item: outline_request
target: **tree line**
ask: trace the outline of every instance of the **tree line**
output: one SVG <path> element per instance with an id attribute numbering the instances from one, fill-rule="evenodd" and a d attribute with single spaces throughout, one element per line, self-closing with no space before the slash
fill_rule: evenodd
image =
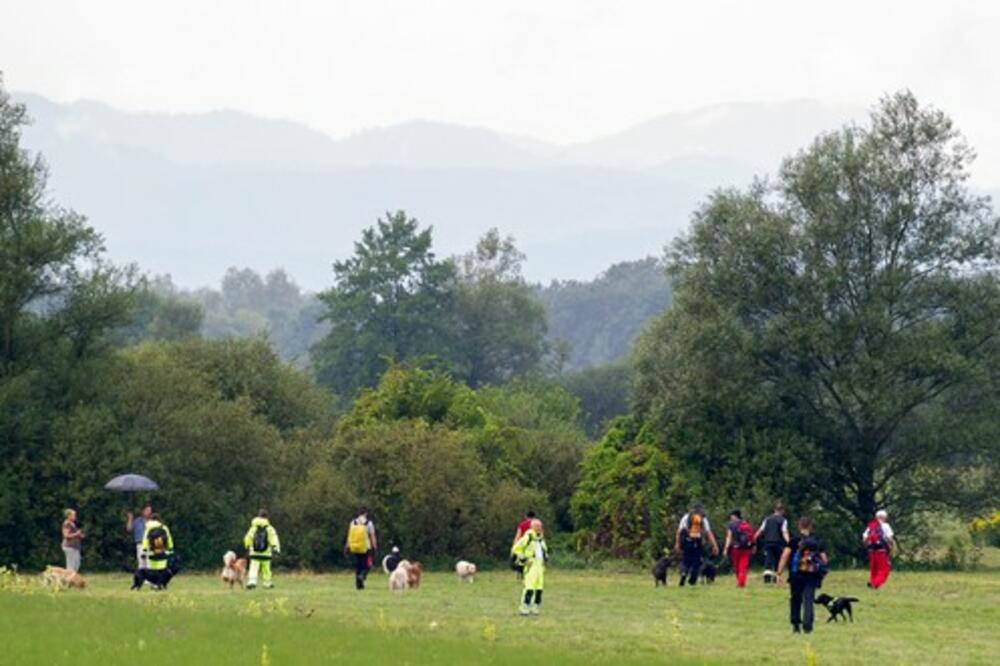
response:
<path id="1" fill-rule="evenodd" d="M 287 563 L 321 568 L 337 561 L 343 526 L 360 503 L 370 506 L 384 537 L 426 557 L 504 557 L 517 515 L 532 507 L 584 551 L 636 558 L 655 556 L 668 542 L 677 515 L 697 498 L 719 516 L 737 505 L 752 515 L 780 497 L 793 511 L 814 514 L 834 546 L 850 554 L 857 526 L 882 506 L 917 531 L 927 510 L 986 516 L 997 508 L 998 223 L 988 203 L 965 187 L 971 153 L 947 117 L 903 93 L 884 99 L 866 127 L 851 126 L 823 136 L 785 163 L 775 181 L 712 194 L 665 257 L 609 270 L 602 288 L 621 304 L 598 321 L 568 317 L 559 326 L 598 331 L 609 348 L 620 349 L 638 336 L 628 355 L 613 365 L 568 372 L 566 348 L 552 341 L 544 298 L 521 276 L 523 257 L 511 239 L 492 229 L 466 256 L 438 258 L 431 230 L 402 211 L 388 213 L 362 234 L 349 258 L 333 263 L 332 286 L 314 297 L 303 294 L 285 274 L 230 270 L 220 292 L 181 295 L 170 283 L 106 261 L 101 236 L 78 214 L 51 203 L 43 161 L 19 147 L 27 112 L 0 87 L 0 428 L 5 464 L 0 472 L 0 561 L 39 567 L 56 557 L 60 509 L 76 505 L 86 530 L 85 557 L 92 565 L 114 567 L 128 558 L 122 515 L 132 499 L 105 492 L 102 483 L 123 470 L 147 473 L 164 488 L 155 497 L 191 566 L 214 566 L 220 552 L 235 546 L 255 510 L 266 505 L 283 531 Z M 273 339 L 241 336 L 250 321 L 266 324 Z M 274 339 L 298 350 L 293 363 L 275 353 Z M 588 301 L 580 285 L 562 284 L 552 290 Z"/>

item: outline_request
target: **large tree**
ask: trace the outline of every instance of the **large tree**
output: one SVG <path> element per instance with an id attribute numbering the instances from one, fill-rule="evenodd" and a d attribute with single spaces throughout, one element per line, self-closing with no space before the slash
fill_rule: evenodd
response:
<path id="1" fill-rule="evenodd" d="M 323 317 L 331 326 L 330 333 L 313 347 L 312 357 L 319 380 L 349 398 L 361 388 L 374 386 L 390 363 L 441 353 L 450 350 L 454 331 L 454 285 L 457 269 L 452 261 L 437 259 L 432 249 L 431 228 L 420 230 L 418 221 L 398 210 L 364 231 L 352 257 L 334 263 L 335 285 L 319 295 L 326 309 Z"/>
<path id="2" fill-rule="evenodd" d="M 547 352 L 545 336 L 547 329 L 545 308 L 521 275 L 521 266 L 525 256 L 517 249 L 512 237 L 502 237 L 497 229 L 491 229 L 477 244 L 475 249 L 458 260 L 459 276 L 456 293 L 457 343 L 454 355 L 457 373 L 473 388 L 483 384 L 502 384 L 515 376 L 528 374 L 539 369 Z"/>
<path id="3" fill-rule="evenodd" d="M 727 448 L 765 432 L 793 443 L 794 452 L 809 465 L 812 494 L 821 505 L 857 519 L 869 518 L 878 505 L 905 511 L 960 497 L 956 485 L 944 490 L 931 481 L 959 467 L 966 469 L 988 456 L 996 430 L 1000 296 L 997 223 L 987 199 L 975 195 L 965 186 L 973 153 L 944 113 L 920 106 L 912 94 L 905 92 L 882 99 L 866 126 L 850 126 L 823 136 L 784 164 L 774 185 L 757 183 L 747 191 L 718 191 L 695 216 L 689 234 L 674 245 L 669 260 L 676 279 L 675 306 L 647 332 L 638 349 L 638 404 L 646 416 L 670 431 L 703 474 L 724 459 Z"/>

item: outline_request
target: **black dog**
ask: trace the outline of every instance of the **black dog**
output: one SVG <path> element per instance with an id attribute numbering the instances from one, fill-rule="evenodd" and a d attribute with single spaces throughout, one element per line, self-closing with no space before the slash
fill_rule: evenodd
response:
<path id="1" fill-rule="evenodd" d="M 675 563 L 673 557 L 663 556 L 655 563 L 651 571 L 654 578 L 654 586 L 667 585 L 667 574 L 669 567 Z"/>
<path id="2" fill-rule="evenodd" d="M 704 584 L 714 583 L 718 572 L 718 567 L 715 563 L 706 560 L 703 565 L 700 574 Z"/>
<path id="3" fill-rule="evenodd" d="M 844 618 L 845 622 L 849 620 L 853 623 L 852 603 L 859 602 L 859 599 L 850 597 L 832 597 L 826 593 L 818 595 L 815 599 L 816 602 L 826 607 L 830 614 L 827 622 L 839 621 L 840 616 Z"/>

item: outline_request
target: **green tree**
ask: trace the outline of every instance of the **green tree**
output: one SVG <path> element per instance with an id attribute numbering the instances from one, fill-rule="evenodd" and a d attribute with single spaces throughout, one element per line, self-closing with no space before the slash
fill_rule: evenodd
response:
<path id="1" fill-rule="evenodd" d="M 607 426 L 614 418 L 630 413 L 632 387 L 635 380 L 634 367 L 629 363 L 621 360 L 614 363 L 569 372 L 559 377 L 559 384 L 579 399 L 587 435 L 595 439 L 600 437 Z"/>
<path id="2" fill-rule="evenodd" d="M 456 302 L 458 320 L 456 365 L 458 374 L 473 388 L 483 384 L 499 384 L 539 370 L 547 351 L 545 336 L 547 328 L 545 309 L 522 277 L 521 270 L 524 255 L 517 250 L 512 237 L 501 237 L 497 229 L 491 229 L 477 244 L 476 249 L 460 258 Z"/>
<path id="3" fill-rule="evenodd" d="M 59 509 L 68 505 L 72 499 L 66 477 L 54 474 L 51 461 L 58 447 L 57 420 L 66 409 L 87 399 L 87 381 L 108 357 L 110 332 L 129 321 L 135 287 L 134 270 L 110 266 L 103 258 L 103 241 L 82 216 L 54 205 L 46 189 L 46 169 L 40 156 L 33 156 L 20 147 L 21 131 L 28 119 L 23 106 L 12 103 L 0 78 L 0 439 L 4 459 L 0 471 L 0 560 L 11 562 L 39 562 L 54 550 L 52 542 L 39 538 L 57 528 Z M 100 424 L 99 414 L 91 422 Z"/>
<path id="4" fill-rule="evenodd" d="M 637 399 L 642 414 L 681 440 L 705 462 L 720 464 L 734 444 L 770 431 L 793 443 L 790 451 L 810 467 L 810 491 L 822 506 L 859 521 L 870 518 L 877 506 L 888 506 L 901 516 L 930 502 L 949 502 L 957 493 L 930 494 L 927 484 L 913 483 L 916 474 L 968 464 L 984 452 L 983 421 L 996 423 L 1000 286 L 998 282 L 998 224 L 986 199 L 972 195 L 965 186 L 972 152 L 945 114 L 921 106 L 906 91 L 883 99 L 866 127 L 850 126 L 818 138 L 810 147 L 785 162 L 774 186 L 758 183 L 747 191 L 718 191 L 695 216 L 689 235 L 675 244 L 670 261 L 677 283 L 674 308 L 652 327 L 639 346 Z"/>
<path id="5" fill-rule="evenodd" d="M 585 549 L 603 551 L 619 557 L 634 558 L 656 558 L 672 540 L 676 514 L 683 511 L 688 501 L 685 482 L 653 430 L 632 415 L 615 419 L 602 441 L 589 451 L 582 465 L 583 475 L 572 499 L 572 515 L 577 528 L 578 544 Z"/>
<path id="6" fill-rule="evenodd" d="M 334 263 L 335 286 L 319 295 L 326 308 L 323 318 L 332 326 L 329 334 L 313 347 L 312 357 L 316 373 L 321 382 L 346 397 L 354 395 L 360 388 L 374 386 L 391 361 L 405 361 L 427 355 L 445 354 L 454 342 L 454 287 L 456 269 L 452 261 L 439 261 L 433 254 L 431 228 L 420 231 L 417 220 L 398 210 L 364 231 L 352 258 Z"/>

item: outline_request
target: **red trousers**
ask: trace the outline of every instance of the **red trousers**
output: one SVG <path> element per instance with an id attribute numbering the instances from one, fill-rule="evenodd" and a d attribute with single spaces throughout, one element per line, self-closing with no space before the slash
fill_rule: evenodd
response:
<path id="1" fill-rule="evenodd" d="M 888 578 L 890 573 L 890 560 L 888 550 L 869 550 L 869 563 L 870 571 L 869 582 L 871 586 L 876 589 L 884 585 Z"/>
<path id="2" fill-rule="evenodd" d="M 737 583 L 737 587 L 745 587 L 747 580 L 751 555 L 751 549 L 730 548 L 730 554 L 731 562 L 736 575 Z"/>

